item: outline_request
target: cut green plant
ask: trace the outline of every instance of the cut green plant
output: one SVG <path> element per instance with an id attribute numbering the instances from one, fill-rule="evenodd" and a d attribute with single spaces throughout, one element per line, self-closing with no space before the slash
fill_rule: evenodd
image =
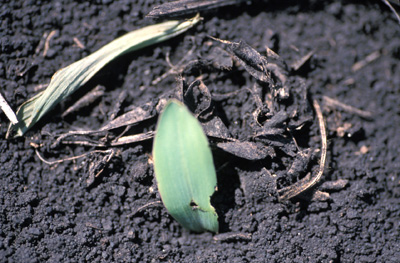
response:
<path id="1" fill-rule="evenodd" d="M 113 59 L 126 53 L 140 49 L 163 41 L 171 38 L 187 30 L 202 19 L 198 16 L 193 18 L 185 21 L 169 21 L 162 23 L 145 27 L 131 32 L 111 42 L 92 54 L 66 67 L 61 69 L 54 74 L 49 85 L 46 90 L 38 94 L 21 105 L 17 112 L 18 123 L 15 124 L 11 123 L 7 133 L 7 138 L 14 130 L 17 136 L 21 136 L 45 115 L 51 109 L 61 101 L 74 92 L 87 82 L 102 68 Z"/>
<path id="2" fill-rule="evenodd" d="M 169 213 L 182 225 L 186 228 L 196 232 L 210 231 L 214 232 L 218 232 L 218 216 L 210 202 L 210 199 L 216 189 L 217 183 L 216 174 L 213 162 L 212 155 L 207 138 L 199 122 L 183 104 L 175 100 L 170 100 L 165 107 L 159 118 L 153 146 L 153 155 L 154 167 L 159 190 L 163 202 Z"/>

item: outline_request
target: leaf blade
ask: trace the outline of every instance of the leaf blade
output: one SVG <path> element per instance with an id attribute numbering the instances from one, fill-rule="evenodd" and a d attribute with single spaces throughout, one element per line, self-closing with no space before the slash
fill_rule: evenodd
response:
<path id="1" fill-rule="evenodd" d="M 198 16 L 185 21 L 169 21 L 162 23 L 145 27 L 131 32 L 109 43 L 90 55 L 68 66 L 57 71 L 53 76 L 49 85 L 44 92 L 30 99 L 25 103 L 20 106 L 17 112 L 19 123 L 15 125 L 11 124 L 8 129 L 7 138 L 14 129 L 17 136 L 21 136 L 28 130 L 58 103 L 73 93 L 93 77 L 96 73 L 113 59 L 122 55 L 171 38 L 187 30 L 202 19 Z"/>
<path id="2" fill-rule="evenodd" d="M 160 116 L 154 141 L 153 150 L 154 167 L 159 190 L 164 204 L 171 215 L 180 223 L 185 227 L 196 232 L 201 232 L 206 230 L 214 232 L 218 232 L 218 217 L 214 209 L 210 203 L 210 197 L 214 192 L 217 184 L 216 175 L 211 152 L 209 148 L 207 139 L 202 129 L 200 124 L 184 105 L 173 100 L 168 102 L 163 112 Z"/>

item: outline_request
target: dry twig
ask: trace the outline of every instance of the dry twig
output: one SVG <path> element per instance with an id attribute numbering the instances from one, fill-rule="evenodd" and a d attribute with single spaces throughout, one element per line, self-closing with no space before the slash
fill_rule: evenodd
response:
<path id="1" fill-rule="evenodd" d="M 315 53 L 316 51 L 314 50 L 312 50 L 305 55 L 291 64 L 290 67 L 295 71 L 297 71 L 305 65 L 311 58 Z"/>
<path id="2" fill-rule="evenodd" d="M 354 72 L 358 71 L 359 70 L 367 65 L 372 62 L 379 58 L 381 56 L 381 52 L 378 50 L 376 51 L 375 51 L 370 54 L 363 59 L 357 62 L 352 66 L 351 70 Z"/>
<path id="3" fill-rule="evenodd" d="M 62 114 L 62 118 L 69 114 L 76 111 L 80 110 L 80 109 L 89 105 L 95 101 L 95 100 L 104 95 L 105 91 L 104 87 L 100 85 L 97 85 L 97 86 L 79 99 Z"/>
<path id="4" fill-rule="evenodd" d="M 193 37 L 192 39 L 193 45 L 192 47 L 176 65 L 175 64 L 174 66 L 170 60 L 170 56 L 169 51 L 166 55 L 166 61 L 167 63 L 170 67 L 170 69 L 166 72 L 152 81 L 152 85 L 156 85 L 163 80 L 169 76 L 174 74 L 178 75 L 182 73 L 187 65 L 188 64 L 183 62 L 187 62 L 187 58 L 191 57 L 196 47 L 194 41 Z"/>
<path id="5" fill-rule="evenodd" d="M 340 108 L 345 111 L 351 113 L 355 114 L 363 118 L 367 119 L 371 119 L 372 117 L 372 113 L 368 111 L 361 110 L 352 106 L 345 104 L 339 101 L 334 99 L 327 96 L 323 96 L 323 99 L 326 105 L 328 106 L 332 106 Z"/>
<path id="6" fill-rule="evenodd" d="M 400 25 L 400 17 L 399 15 L 393 7 L 389 2 L 388 0 L 382 0 L 384 4 L 386 4 L 395 15 Z M 395 3 L 399 5 L 399 1 L 394 2 L 393 0 L 391 2 Z"/>
<path id="7" fill-rule="evenodd" d="M 45 41 L 43 55 L 44 58 L 46 56 L 50 46 L 49 43 L 52 37 L 53 39 L 54 35 L 58 32 L 55 30 L 54 30 L 50 32 Z"/>
<path id="8" fill-rule="evenodd" d="M 151 202 L 144 205 L 138 208 L 131 213 L 126 216 L 129 218 L 131 218 L 132 217 L 139 212 L 148 207 L 154 206 L 158 207 L 162 207 L 162 202 L 160 201 L 153 201 L 155 202 Z"/>
<path id="9" fill-rule="evenodd" d="M 215 235 L 213 238 L 216 241 L 221 241 L 219 242 L 227 241 L 242 240 L 249 241 L 252 239 L 252 235 L 249 233 L 237 233 L 232 232 L 228 233 L 223 233 Z"/>
<path id="10" fill-rule="evenodd" d="M 74 42 L 79 48 L 84 49 L 85 49 L 85 47 L 81 41 L 76 37 L 74 37 L 73 40 Z"/>
<path id="11" fill-rule="evenodd" d="M 40 153 L 37 148 L 35 148 L 35 152 L 40 160 L 49 165 L 52 165 L 60 163 L 67 161 L 70 161 L 78 159 L 94 153 L 105 153 L 109 154 L 115 151 L 113 150 L 96 150 L 76 156 L 66 158 L 54 161 L 49 161 L 44 158 Z"/>
<path id="12" fill-rule="evenodd" d="M 319 168 L 317 174 L 311 178 L 311 172 L 304 178 L 292 185 L 279 190 L 278 191 L 281 200 L 287 200 L 297 196 L 303 192 L 309 189 L 319 182 L 323 174 L 325 166 L 326 161 L 327 149 L 327 141 L 326 130 L 324 121 L 321 109 L 317 101 L 313 99 L 313 105 L 315 109 L 319 124 L 320 131 L 322 144 L 321 151 L 321 155 Z"/>

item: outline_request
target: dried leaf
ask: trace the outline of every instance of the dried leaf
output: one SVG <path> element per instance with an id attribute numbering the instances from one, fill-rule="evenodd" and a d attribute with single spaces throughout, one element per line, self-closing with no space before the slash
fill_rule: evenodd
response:
<path id="1" fill-rule="evenodd" d="M 4 112 L 7 117 L 13 124 L 17 124 L 18 122 L 16 115 L 9 105 L 8 104 L 0 92 L 0 109 Z"/>
<path id="2" fill-rule="evenodd" d="M 154 103 L 150 102 L 138 107 L 134 107 L 133 109 L 126 113 L 118 117 L 110 122 L 98 130 L 100 131 L 104 131 L 113 129 L 118 128 L 124 126 L 132 125 L 137 123 L 151 118 L 155 116 L 156 112 L 153 110 L 155 107 Z"/>
<path id="3" fill-rule="evenodd" d="M 275 157 L 275 152 L 273 147 L 267 146 L 260 143 L 250 142 L 246 141 L 244 142 L 237 141 L 233 142 L 226 142 L 218 143 L 217 146 L 223 150 L 232 154 L 238 157 L 243 158 L 249 160 L 260 160 L 264 159 L 268 156 Z"/>
<path id="4" fill-rule="evenodd" d="M 233 5 L 238 4 L 246 0 L 180 0 L 178 1 L 174 1 L 162 4 L 154 7 L 153 10 L 146 16 L 157 18 L 172 17 L 186 15 L 191 14 L 202 11 L 206 11 L 225 6 Z"/>
<path id="5" fill-rule="evenodd" d="M 215 40 L 228 45 L 230 50 L 232 54 L 246 70 L 247 72 L 255 78 L 260 81 L 268 84 L 272 83 L 272 81 L 269 73 L 267 63 L 268 65 L 267 59 L 258 52 L 252 47 L 243 41 L 237 42 L 232 42 L 225 40 L 223 40 L 212 37 Z"/>

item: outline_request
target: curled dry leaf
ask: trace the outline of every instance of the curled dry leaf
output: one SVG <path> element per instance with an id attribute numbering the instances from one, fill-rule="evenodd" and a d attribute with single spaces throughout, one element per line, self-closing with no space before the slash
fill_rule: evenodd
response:
<path id="1" fill-rule="evenodd" d="M 268 65 L 267 59 L 252 47 L 243 41 L 237 42 L 232 42 L 225 40 L 223 40 L 212 37 L 215 40 L 228 45 L 230 50 L 232 54 L 239 62 L 243 66 L 247 72 L 255 78 L 260 81 L 268 84 L 273 83 L 269 73 L 267 63 Z"/>

